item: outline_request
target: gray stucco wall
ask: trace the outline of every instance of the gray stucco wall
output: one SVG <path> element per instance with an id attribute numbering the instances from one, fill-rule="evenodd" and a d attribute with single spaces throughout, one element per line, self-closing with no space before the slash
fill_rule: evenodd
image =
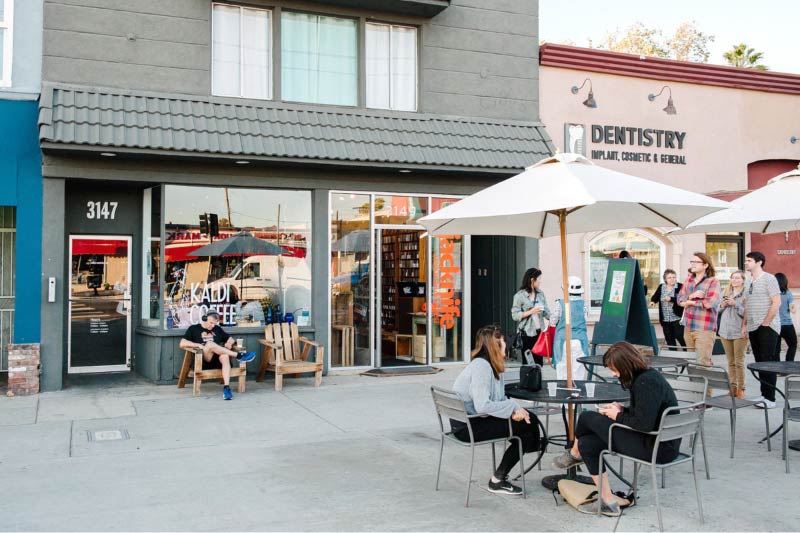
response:
<path id="1" fill-rule="evenodd" d="M 15 0 L 14 7 L 13 34 L 12 87 L 0 88 L 0 99 L 36 99 L 39 93 L 41 84 L 42 62 L 43 0 Z"/>
<path id="2" fill-rule="evenodd" d="M 210 95 L 211 77 L 211 0 L 137 0 L 45 0 L 43 78 L 47 81 L 199 95 Z M 538 0 L 452 0 L 450 7 L 431 19 L 407 17 L 379 12 L 368 12 L 301 1 L 274 0 L 269 5 L 418 25 L 421 29 L 419 111 L 449 115 L 521 120 L 538 120 Z M 248 5 L 268 4 L 263 0 L 249 0 Z M 277 54 L 273 64 L 279 66 Z"/>

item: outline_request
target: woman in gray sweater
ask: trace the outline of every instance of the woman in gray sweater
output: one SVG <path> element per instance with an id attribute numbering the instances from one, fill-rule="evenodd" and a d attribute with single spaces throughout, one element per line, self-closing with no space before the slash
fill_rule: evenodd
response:
<path id="1" fill-rule="evenodd" d="M 532 349 L 540 333 L 546 327 L 547 321 L 550 317 L 550 312 L 545 295 L 539 288 L 542 271 L 536 268 L 529 268 L 524 274 L 520 289 L 514 296 L 511 311 L 512 319 L 518 323 L 517 329 L 523 333 L 523 354 L 528 350 Z M 544 360 L 542 356 L 533 355 L 536 364 L 542 365 Z"/>
<path id="2" fill-rule="evenodd" d="M 467 413 L 471 415 L 485 415 L 484 417 L 471 419 L 475 442 L 508 436 L 508 418 L 512 420 L 513 435 L 522 438 L 523 453 L 530 453 L 538 450 L 540 444 L 539 431 L 535 416 L 522 407 L 514 400 L 506 397 L 503 376 L 505 369 L 505 344 L 504 335 L 498 326 L 485 326 L 476 333 L 476 345 L 472 352 L 472 360 L 456 379 L 453 389 L 465 403 Z M 498 467 L 489 481 L 488 488 L 490 492 L 505 494 L 518 495 L 522 493 L 520 488 L 510 483 L 507 478 L 511 470 L 519 461 L 519 448 L 515 441 L 506 450 Z M 469 442 L 470 438 L 466 424 L 451 419 L 451 424 L 455 437 L 464 442 Z"/>

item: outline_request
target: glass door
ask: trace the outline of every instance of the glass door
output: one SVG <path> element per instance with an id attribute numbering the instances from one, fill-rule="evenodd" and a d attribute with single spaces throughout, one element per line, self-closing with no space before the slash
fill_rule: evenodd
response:
<path id="1" fill-rule="evenodd" d="M 426 268 L 426 238 L 422 236 L 424 230 L 407 227 L 379 227 L 375 228 L 376 262 L 375 296 L 376 304 L 375 353 L 375 367 L 388 367 L 427 364 L 427 359 Z"/>
<path id="2" fill-rule="evenodd" d="M 131 292 L 129 284 L 131 277 L 130 253 L 132 237 L 106 236 L 70 236 L 70 289 L 68 305 L 69 320 L 68 325 L 68 373 L 123 371 L 130 369 L 130 335 L 131 321 L 130 314 Z"/>

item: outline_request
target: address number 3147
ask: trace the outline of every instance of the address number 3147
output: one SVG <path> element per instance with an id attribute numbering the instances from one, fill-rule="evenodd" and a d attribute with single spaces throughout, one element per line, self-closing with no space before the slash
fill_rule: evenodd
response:
<path id="1" fill-rule="evenodd" d="M 89 201 L 87 204 L 87 210 L 86 215 L 87 219 L 115 219 L 115 214 L 118 206 L 118 202 L 99 202 Z"/>

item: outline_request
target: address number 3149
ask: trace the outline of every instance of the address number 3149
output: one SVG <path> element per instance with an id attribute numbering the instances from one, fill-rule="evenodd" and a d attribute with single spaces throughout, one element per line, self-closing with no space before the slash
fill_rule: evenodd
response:
<path id="1" fill-rule="evenodd" d="M 118 202 L 97 202 L 89 201 L 87 204 L 87 210 L 86 215 L 87 219 L 115 219 L 115 214 L 118 206 Z"/>

